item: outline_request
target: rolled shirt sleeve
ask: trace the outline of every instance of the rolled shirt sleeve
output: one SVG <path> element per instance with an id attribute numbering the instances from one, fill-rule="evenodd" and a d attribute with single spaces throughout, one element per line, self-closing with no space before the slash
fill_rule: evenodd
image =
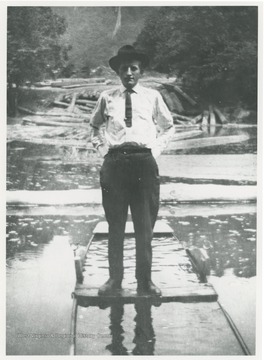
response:
<path id="1" fill-rule="evenodd" d="M 152 146 L 152 153 L 155 159 L 164 151 L 169 142 L 172 138 L 174 134 L 175 130 L 173 124 L 173 119 L 171 114 L 168 108 L 162 98 L 159 92 L 157 90 L 157 95 L 156 99 L 155 106 L 154 116 L 157 123 L 159 132 L 158 136 Z"/>
<path id="2" fill-rule="evenodd" d="M 105 117 L 106 101 L 104 94 L 102 92 L 97 102 L 94 110 L 92 114 L 90 122 L 91 128 L 91 141 L 93 145 L 97 150 L 99 146 L 104 145 L 105 145 L 105 138 L 103 134 L 103 131 L 102 126 L 105 122 L 106 121 Z"/>

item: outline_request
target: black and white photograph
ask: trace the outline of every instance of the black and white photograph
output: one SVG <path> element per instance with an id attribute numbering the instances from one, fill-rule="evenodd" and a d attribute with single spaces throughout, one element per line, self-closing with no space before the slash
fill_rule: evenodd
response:
<path id="1" fill-rule="evenodd" d="M 1 9 L 6 29 L 4 37 L 5 69 L 4 136 L 5 200 L 3 232 L 5 237 L 5 356 L 157 356 L 226 358 L 249 356 L 261 360 L 261 243 L 260 198 L 261 173 L 260 154 L 262 147 L 260 90 L 263 85 L 260 68 L 262 57 L 262 4 L 258 2 L 160 2 L 103 3 L 75 2 L 7 2 Z"/>

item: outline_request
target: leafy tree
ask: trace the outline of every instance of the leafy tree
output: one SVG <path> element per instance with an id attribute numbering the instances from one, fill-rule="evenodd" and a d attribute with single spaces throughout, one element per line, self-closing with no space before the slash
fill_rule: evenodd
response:
<path id="1" fill-rule="evenodd" d="M 9 83 L 14 83 L 18 85 L 27 80 L 30 81 L 41 80 L 47 75 L 51 75 L 53 71 L 61 67 L 67 58 L 67 48 L 61 43 L 60 36 L 66 31 L 66 24 L 64 19 L 53 12 L 50 7 L 8 7 L 7 28 L 7 77 Z"/>
<path id="2" fill-rule="evenodd" d="M 157 70 L 178 75 L 187 89 L 196 93 L 210 101 L 218 102 L 232 100 L 242 101 L 256 106 L 257 89 L 257 6 L 243 6 L 192 6 L 188 7 L 161 7 L 155 8 L 148 18 L 144 28 L 137 38 L 136 45 L 146 48 L 152 60 L 152 67 Z"/>
<path id="3" fill-rule="evenodd" d="M 98 7 L 82 7 L 63 7 L 53 8 L 56 13 L 65 17 L 67 21 L 68 26 L 64 35 L 65 41 L 70 42 L 72 46 L 68 54 L 69 58 L 68 65 L 75 69 L 75 72 L 80 75 L 89 75 L 89 70 L 97 67 L 101 65 L 108 65 L 108 59 L 115 54 L 122 45 L 133 43 L 142 28 L 145 17 L 151 10 L 147 7 L 121 7 L 121 26 L 114 37 L 113 34 L 117 18 L 118 8 L 110 6 Z"/>

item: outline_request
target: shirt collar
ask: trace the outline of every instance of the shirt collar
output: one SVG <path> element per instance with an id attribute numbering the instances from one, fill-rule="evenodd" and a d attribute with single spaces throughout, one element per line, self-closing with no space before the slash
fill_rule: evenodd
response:
<path id="1" fill-rule="evenodd" d="M 133 88 L 133 90 L 132 88 L 133 92 L 138 93 L 140 92 L 141 87 L 138 82 Z M 123 93 L 127 90 L 126 89 L 122 83 L 120 87 L 121 93 Z"/>

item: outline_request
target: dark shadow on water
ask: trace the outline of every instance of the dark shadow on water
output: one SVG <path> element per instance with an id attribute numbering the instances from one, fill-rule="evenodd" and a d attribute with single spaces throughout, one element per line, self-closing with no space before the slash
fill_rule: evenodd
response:
<path id="1" fill-rule="evenodd" d="M 155 333 L 153 328 L 152 321 L 151 309 L 152 303 L 147 300 L 141 300 L 136 302 L 135 307 L 136 315 L 134 319 L 135 323 L 134 335 L 133 342 L 135 346 L 132 352 L 133 355 L 154 355 L 155 345 Z M 111 343 L 106 346 L 106 349 L 110 351 L 112 355 L 129 355 L 127 348 L 123 345 L 124 335 L 124 330 L 122 326 L 124 311 L 124 304 L 117 303 L 112 305 L 111 304 L 110 319 L 110 326 L 109 326 L 112 338 Z"/>
<path id="2" fill-rule="evenodd" d="M 118 303 L 111 305 L 110 316 L 110 325 L 109 327 L 112 338 L 112 342 L 106 346 L 106 349 L 110 351 L 113 355 L 128 355 L 128 351 L 127 350 L 123 345 L 124 335 L 123 337 L 124 331 L 124 330 L 122 326 L 123 317 L 124 313 L 124 305 L 119 303 Z"/>
<path id="3" fill-rule="evenodd" d="M 155 335 L 152 323 L 151 308 L 152 304 L 147 301 L 140 301 L 135 304 L 136 315 L 134 319 L 136 324 L 135 329 L 135 336 L 132 343 L 135 343 L 135 347 L 133 350 L 133 355 L 154 355 L 155 345 Z"/>

